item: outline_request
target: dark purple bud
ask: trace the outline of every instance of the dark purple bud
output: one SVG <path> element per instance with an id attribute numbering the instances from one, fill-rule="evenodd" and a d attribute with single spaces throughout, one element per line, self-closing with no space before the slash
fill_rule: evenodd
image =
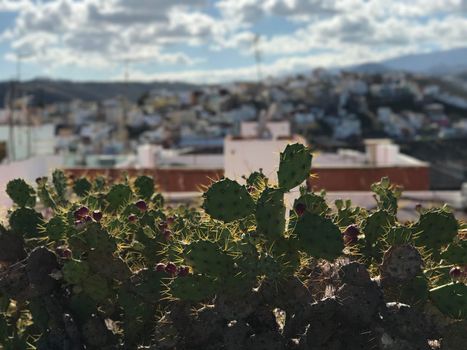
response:
<path id="1" fill-rule="evenodd" d="M 136 202 L 135 205 L 139 210 L 143 212 L 147 210 L 148 208 L 146 202 L 144 200 L 140 200 Z"/>
<path id="2" fill-rule="evenodd" d="M 180 266 L 178 270 L 178 276 L 181 277 L 185 277 L 185 276 L 189 275 L 190 271 L 189 267 L 187 266 Z"/>
<path id="3" fill-rule="evenodd" d="M 135 223 L 137 220 L 137 216 L 133 214 L 130 214 L 128 217 L 128 221 L 132 223 Z"/>
<path id="4" fill-rule="evenodd" d="M 82 219 L 86 222 L 92 222 L 93 220 L 91 216 L 87 215 Z"/>
<path id="5" fill-rule="evenodd" d="M 453 281 L 457 281 L 461 278 L 462 274 L 462 271 L 460 267 L 456 266 L 457 267 L 453 267 L 449 272 L 450 276 Z"/>
<path id="6" fill-rule="evenodd" d="M 174 223 L 175 219 L 174 217 L 167 217 L 166 222 L 167 225 L 172 225 Z"/>
<path id="7" fill-rule="evenodd" d="M 294 208 L 296 213 L 297 213 L 297 215 L 301 217 L 305 212 L 306 210 L 306 205 L 302 203 L 297 203 Z"/>
<path id="8" fill-rule="evenodd" d="M 100 222 L 103 216 L 102 212 L 98 210 L 94 210 L 96 211 L 93 211 L 92 215 L 93 219 L 97 222 Z"/>
<path id="9" fill-rule="evenodd" d="M 355 245 L 358 241 L 358 236 L 353 236 L 344 234 L 343 237 L 343 241 L 345 246 L 350 246 Z"/>
<path id="10" fill-rule="evenodd" d="M 72 251 L 66 247 L 65 246 L 61 246 L 56 248 L 56 253 L 61 259 L 65 259 L 68 260 L 72 258 Z"/>
<path id="11" fill-rule="evenodd" d="M 89 214 L 89 209 L 87 207 L 83 206 L 79 208 L 74 212 L 74 216 L 76 220 L 83 218 L 87 215 Z"/>
<path id="12" fill-rule="evenodd" d="M 158 263 L 155 268 L 155 271 L 158 272 L 165 272 L 166 266 L 166 265 L 162 263 Z"/>
<path id="13" fill-rule="evenodd" d="M 344 230 L 343 234 L 347 236 L 356 237 L 360 234 L 360 231 L 357 225 L 353 224 L 351 225 L 350 225 Z"/>
<path id="14" fill-rule="evenodd" d="M 173 276 L 177 274 L 177 267 L 174 263 L 170 262 L 166 264 L 165 271 L 165 272 Z"/>

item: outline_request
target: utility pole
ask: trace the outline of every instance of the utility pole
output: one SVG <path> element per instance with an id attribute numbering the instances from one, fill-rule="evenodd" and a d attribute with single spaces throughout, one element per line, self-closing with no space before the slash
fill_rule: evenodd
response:
<path id="1" fill-rule="evenodd" d="M 262 62 L 262 58 L 260 46 L 260 42 L 261 38 L 259 34 L 256 34 L 253 41 L 254 51 L 254 55 L 256 64 L 257 74 L 258 83 L 261 83 L 262 79 L 262 71 L 261 66 Z"/>

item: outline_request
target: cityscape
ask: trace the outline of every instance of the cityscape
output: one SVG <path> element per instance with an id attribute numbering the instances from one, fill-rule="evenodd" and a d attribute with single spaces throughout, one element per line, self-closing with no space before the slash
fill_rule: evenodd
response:
<path id="1" fill-rule="evenodd" d="M 259 170 L 257 164 L 279 149 L 285 141 L 262 147 L 282 138 L 289 141 L 295 134 L 317 151 L 312 169 L 318 174 L 314 189 L 335 192 L 366 191 L 371 183 L 395 168 L 402 172 L 408 169 L 427 168 L 423 175 L 393 174 L 406 191 L 420 191 L 419 201 L 426 202 L 446 201 L 461 213 L 465 207 L 462 186 L 466 179 L 465 145 L 467 138 L 467 84 L 462 74 L 443 77 L 380 69 L 376 67 L 362 66 L 347 70 L 336 71 L 318 69 L 305 73 L 278 78 L 270 77 L 261 82 L 242 82 L 210 85 L 176 84 L 143 85 L 132 91 L 133 97 L 127 95 L 132 83 L 114 83 L 118 87 L 115 96 L 98 100 L 73 98 L 65 99 L 53 91 L 71 84 L 51 81 L 15 82 L 8 85 L 4 107 L 0 111 L 2 158 L 10 177 L 15 164 L 51 164 L 79 175 L 98 170 L 123 174 L 127 170 L 165 171 L 180 177 L 177 187 L 174 181 L 166 190 L 181 198 L 189 198 L 212 176 L 232 175 L 239 178 L 244 175 L 235 164 L 249 162 L 244 172 Z M 263 148 L 257 159 L 230 161 L 227 149 L 239 137 L 257 140 L 241 151 L 244 155 Z M 339 183 L 345 169 L 379 168 L 383 171 L 364 180 Z M 388 155 L 369 158 L 368 143 L 379 143 Z M 27 172 L 32 180 L 47 173 L 50 169 L 35 167 L 34 172 Z M 323 171 L 340 167 L 341 172 L 333 182 Z M 440 197 L 429 196 L 430 191 Z M 160 178 L 162 189 L 165 180 Z M 265 168 L 270 173 L 275 168 Z"/>

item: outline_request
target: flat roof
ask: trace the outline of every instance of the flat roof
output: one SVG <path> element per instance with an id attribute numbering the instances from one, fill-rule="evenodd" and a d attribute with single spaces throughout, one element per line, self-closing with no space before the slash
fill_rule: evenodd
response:
<path id="1" fill-rule="evenodd" d="M 427 167 L 429 164 L 407 155 L 400 153 L 398 154 L 394 163 L 385 165 L 376 165 L 369 162 L 365 153 L 352 150 L 344 149 L 336 153 L 324 152 L 315 152 L 313 157 L 312 168 L 362 168 L 395 167 Z"/>

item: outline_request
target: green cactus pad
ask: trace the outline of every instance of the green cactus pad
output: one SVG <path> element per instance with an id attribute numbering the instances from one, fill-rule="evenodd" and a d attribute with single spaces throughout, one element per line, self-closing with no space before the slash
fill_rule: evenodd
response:
<path id="1" fill-rule="evenodd" d="M 85 178 L 80 178 L 75 181 L 73 185 L 73 190 L 78 196 L 83 197 L 87 195 L 91 190 L 92 188 L 92 184 Z"/>
<path id="2" fill-rule="evenodd" d="M 181 278 L 176 278 L 170 283 L 169 288 L 169 294 L 173 297 L 185 301 L 199 302 L 213 297 L 216 293 L 217 287 L 217 283 L 212 279 L 206 276 L 200 275 L 191 275 Z"/>
<path id="3" fill-rule="evenodd" d="M 114 252 L 117 248 L 116 242 L 114 238 L 104 229 L 97 223 L 89 223 L 85 230 L 82 234 L 89 248 L 92 248 L 102 252 L 106 252 L 110 253 Z"/>
<path id="4" fill-rule="evenodd" d="M 111 211 L 115 211 L 127 204 L 131 198 L 132 194 L 131 188 L 127 185 L 122 184 L 118 184 L 113 186 L 112 187 L 105 198 L 108 203 L 108 209 Z"/>
<path id="5" fill-rule="evenodd" d="M 215 183 L 204 193 L 204 199 L 203 208 L 211 217 L 225 222 L 229 222 L 243 218 L 254 213 L 254 202 L 246 188 L 235 181 L 228 179 L 224 179 Z"/>
<path id="6" fill-rule="evenodd" d="M 150 177 L 146 176 L 140 176 L 135 180 L 134 184 L 136 189 L 136 193 L 142 198 L 148 200 L 151 198 L 155 191 L 155 186 L 154 179 Z"/>
<path id="7" fill-rule="evenodd" d="M 6 191 L 9 196 L 19 207 L 23 207 L 27 206 L 30 207 L 34 207 L 36 203 L 36 195 L 35 190 L 22 179 L 15 179 L 7 183 Z"/>
<path id="8" fill-rule="evenodd" d="M 387 233 L 387 237 L 386 239 L 389 245 L 398 245 L 410 243 L 412 238 L 412 231 L 410 228 L 401 226 L 393 226 L 395 227 L 391 227 Z"/>
<path id="9" fill-rule="evenodd" d="M 89 276 L 90 270 L 89 264 L 87 262 L 78 260 L 72 260 L 65 262 L 62 271 L 63 277 L 66 282 L 74 285 L 79 284 L 85 280 Z"/>
<path id="10" fill-rule="evenodd" d="M 39 236 L 39 226 L 43 220 L 42 214 L 38 213 L 32 209 L 23 207 L 18 209 L 11 213 L 9 219 L 9 223 L 11 228 L 14 232 L 22 235 L 28 238 L 35 237 Z"/>
<path id="11" fill-rule="evenodd" d="M 67 180 L 65 175 L 63 171 L 57 169 L 53 172 L 52 177 L 52 182 L 54 186 L 57 195 L 59 199 L 59 200 L 63 201 L 65 198 L 67 187 Z"/>
<path id="12" fill-rule="evenodd" d="M 92 314 L 96 314 L 97 312 L 96 304 L 94 300 L 88 296 L 82 293 L 76 294 L 71 297 L 69 305 L 74 317 L 81 323 L 83 323 L 90 318 Z"/>
<path id="13" fill-rule="evenodd" d="M 384 210 L 378 210 L 370 215 L 364 222 L 362 226 L 362 229 L 365 235 L 365 242 L 368 247 L 374 247 L 387 232 L 391 228 L 395 221 L 394 217 L 388 212 Z"/>
<path id="14" fill-rule="evenodd" d="M 451 243 L 441 254 L 441 258 L 451 264 L 462 265 L 467 265 L 467 240 L 462 240 L 457 243 Z"/>
<path id="15" fill-rule="evenodd" d="M 423 275 L 419 275 L 413 279 L 398 286 L 399 297 L 398 301 L 409 305 L 416 306 L 421 306 L 425 304 L 429 297 L 429 287 L 427 278 Z"/>
<path id="16" fill-rule="evenodd" d="M 83 291 L 89 296 L 97 302 L 101 302 L 107 298 L 110 293 L 110 289 L 106 279 L 99 275 L 95 274 L 87 277 L 82 283 Z"/>
<path id="17" fill-rule="evenodd" d="M 267 185 L 268 181 L 267 177 L 260 171 L 256 171 L 252 173 L 251 173 L 246 180 L 247 187 L 248 186 L 252 186 L 257 189 L 264 187 Z"/>
<path id="18" fill-rule="evenodd" d="M 441 312 L 450 317 L 456 319 L 467 319 L 467 285 L 460 283 L 452 283 L 450 284 L 444 285 L 430 290 L 430 298 L 435 305 Z"/>
<path id="19" fill-rule="evenodd" d="M 132 279 L 132 284 L 136 293 L 142 298 L 146 301 L 150 303 L 154 303 L 158 302 L 161 296 L 162 286 L 162 278 L 166 276 L 163 272 L 157 272 L 153 270 L 144 269 L 139 271 L 138 271 Z"/>
<path id="20" fill-rule="evenodd" d="M 193 242 L 184 247 L 184 251 L 183 253 L 186 263 L 192 267 L 195 272 L 209 275 L 214 277 L 217 276 L 224 276 L 232 272 L 234 265 L 233 258 L 225 252 L 215 243 L 208 241 L 196 241 L 198 242 Z"/>
<path id="21" fill-rule="evenodd" d="M 276 238 L 281 236 L 284 234 L 285 226 L 285 214 L 284 195 L 282 189 L 265 188 L 257 202 L 256 209 L 257 232 L 264 235 L 269 238 Z"/>
<path id="22" fill-rule="evenodd" d="M 312 159 L 312 156 L 309 149 L 303 145 L 297 143 L 295 144 L 289 144 L 284 151 L 280 155 L 280 162 L 278 174 L 279 187 L 287 191 L 288 191 L 304 182 L 309 177 Z"/>
<path id="23" fill-rule="evenodd" d="M 61 239 L 65 237 L 67 230 L 67 225 L 62 217 L 58 216 L 56 216 L 52 218 L 45 224 L 45 232 L 49 240 L 56 241 Z"/>
<path id="24" fill-rule="evenodd" d="M 418 222 L 413 227 L 413 233 L 417 244 L 433 250 L 435 254 L 441 247 L 450 243 L 457 236 L 458 224 L 453 214 L 443 209 L 432 209 L 422 214 Z"/>
<path id="25" fill-rule="evenodd" d="M 305 213 L 297 222 L 294 232 L 298 239 L 298 249 L 303 251 L 315 258 L 321 258 L 332 261 L 342 254 L 344 246 L 340 230 L 330 219 L 311 213 Z"/>

